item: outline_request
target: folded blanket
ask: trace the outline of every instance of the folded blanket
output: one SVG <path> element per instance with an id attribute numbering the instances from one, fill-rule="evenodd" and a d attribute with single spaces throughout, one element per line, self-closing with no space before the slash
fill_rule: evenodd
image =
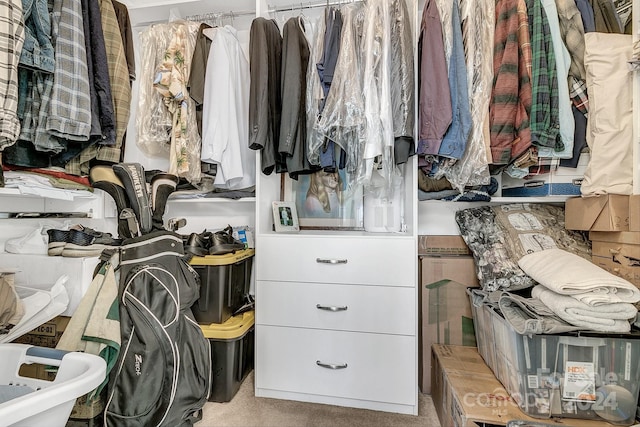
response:
<path id="1" fill-rule="evenodd" d="M 524 255 L 518 262 L 519 267 L 528 275 L 545 287 L 559 294 L 568 295 L 590 306 L 594 307 L 602 304 L 621 303 L 635 303 L 640 301 L 640 290 L 630 282 L 612 274 L 583 258 L 561 249 L 549 249 Z"/>
<path id="2" fill-rule="evenodd" d="M 552 291 L 541 285 L 533 287 L 531 294 L 533 298 L 539 299 L 560 318 L 573 325 L 601 332 L 630 332 L 630 324 L 629 319 L 634 319 L 638 311 L 633 304 L 625 303 L 601 304 L 597 306 L 590 306 L 579 301 L 569 296 L 559 294 Z"/>

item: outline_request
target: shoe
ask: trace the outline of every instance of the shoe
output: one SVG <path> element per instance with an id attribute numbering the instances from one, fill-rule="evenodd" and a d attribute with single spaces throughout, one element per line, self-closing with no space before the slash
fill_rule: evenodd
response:
<path id="1" fill-rule="evenodd" d="M 48 240 L 48 247 L 47 252 L 49 256 L 57 256 L 61 255 L 64 248 L 69 238 L 70 230 L 50 229 L 47 230 Z"/>
<path id="2" fill-rule="evenodd" d="M 121 245 L 122 239 L 114 239 L 110 233 L 101 232 L 85 227 L 79 230 L 73 229 L 69 230 L 69 234 L 68 239 L 62 251 L 61 255 L 65 257 L 87 257 L 100 256 L 103 250 L 117 247 Z"/>
<path id="3" fill-rule="evenodd" d="M 212 233 L 208 232 L 206 230 L 201 233 L 192 233 L 184 240 L 184 250 L 196 256 L 205 256 L 209 254 L 209 249 L 211 245 L 211 239 Z"/>
<path id="4" fill-rule="evenodd" d="M 43 255 L 47 253 L 47 244 L 46 237 L 41 232 L 41 228 L 35 228 L 27 234 L 16 238 L 10 239 L 5 242 L 5 251 L 9 253 L 18 254 L 34 254 Z"/>
<path id="5" fill-rule="evenodd" d="M 212 233 L 209 251 L 209 255 L 221 255 L 230 253 L 234 253 L 237 251 L 245 249 L 245 244 L 233 237 L 233 229 L 230 225 L 223 230 L 213 233 Z"/>

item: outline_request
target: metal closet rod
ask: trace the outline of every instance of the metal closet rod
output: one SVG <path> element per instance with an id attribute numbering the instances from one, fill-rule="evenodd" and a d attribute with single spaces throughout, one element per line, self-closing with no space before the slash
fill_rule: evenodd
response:
<path id="1" fill-rule="evenodd" d="M 270 9 L 266 12 L 270 13 L 289 12 L 297 10 L 306 9 L 311 9 L 315 8 L 337 6 L 350 3 L 358 2 L 363 0 L 339 0 L 337 1 L 328 1 L 312 3 L 307 3 L 301 2 L 297 3 L 293 3 L 288 7 L 273 8 L 273 6 L 269 5 Z"/>
<path id="2" fill-rule="evenodd" d="M 287 7 L 282 6 L 274 8 L 272 5 L 269 5 L 270 9 L 266 12 L 271 13 L 291 12 L 297 10 L 324 7 L 339 6 L 345 4 L 362 1 L 364 0 L 333 0 L 335 1 L 330 1 L 311 3 L 306 3 L 302 2 L 298 3 L 293 3 Z M 202 21 L 220 18 L 231 18 L 243 16 L 255 15 L 256 11 L 244 10 L 246 11 L 240 11 L 214 12 L 189 16 L 185 17 L 184 20 L 195 21 Z M 144 27 L 155 24 L 169 22 L 166 20 L 155 20 L 136 24 L 135 27 Z"/>

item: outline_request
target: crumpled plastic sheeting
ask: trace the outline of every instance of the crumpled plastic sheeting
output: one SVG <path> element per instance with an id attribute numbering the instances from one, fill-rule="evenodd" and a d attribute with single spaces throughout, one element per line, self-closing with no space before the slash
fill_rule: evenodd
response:
<path id="1" fill-rule="evenodd" d="M 355 172 L 359 161 L 362 157 L 364 124 L 364 106 L 362 94 L 362 86 L 360 56 L 360 38 L 364 17 L 364 8 L 361 3 L 355 3 L 344 6 L 341 10 L 343 21 L 340 50 L 332 84 L 320 119 L 315 125 L 315 130 L 322 135 L 332 140 L 347 152 L 346 171 L 351 174 Z M 309 149 L 313 159 L 317 159 L 320 148 L 323 142 L 323 138 L 312 138 L 309 142 Z"/>
<path id="2" fill-rule="evenodd" d="M 462 192 L 466 186 L 488 185 L 490 178 L 487 155 L 488 122 L 489 106 L 493 76 L 492 66 L 493 62 L 492 57 L 495 21 L 495 5 L 494 0 L 460 0 L 460 10 L 468 74 L 470 105 L 472 120 L 472 129 L 465 153 L 462 159 L 456 161 L 448 160 L 442 163 L 434 178 L 446 177 L 456 189 Z"/>
<path id="3" fill-rule="evenodd" d="M 323 51 L 322 47 L 326 28 L 326 22 L 324 18 L 319 18 L 316 24 L 316 29 L 310 47 L 310 57 L 307 74 L 310 78 L 308 80 L 306 92 L 307 135 L 307 157 L 311 165 L 320 165 L 320 148 L 323 143 L 323 135 L 318 131 L 317 127 L 318 115 L 324 98 L 324 94 L 319 76 L 317 70 L 317 65 L 321 59 Z"/>
<path id="4" fill-rule="evenodd" d="M 366 8 L 364 33 L 362 43 L 364 75 L 363 89 L 366 125 L 364 134 L 365 138 L 363 157 L 357 171 L 356 181 L 361 184 L 367 184 L 371 179 L 373 169 L 377 167 L 391 192 L 394 175 L 398 175 L 394 160 L 394 136 L 391 104 L 390 57 L 390 30 L 391 26 L 390 17 L 390 3 L 386 0 L 369 1 Z"/>
<path id="5" fill-rule="evenodd" d="M 186 91 L 186 84 L 189 78 L 191 63 L 200 23 L 181 20 L 165 24 L 155 24 L 143 32 L 140 36 L 142 51 L 138 107 L 136 122 L 138 132 L 137 145 L 142 151 L 151 156 L 169 152 L 170 161 L 168 172 L 187 179 L 192 184 L 198 184 L 201 178 L 200 159 L 201 139 L 198 133 L 195 112 L 195 104 Z M 183 91 L 161 93 L 155 86 L 158 74 L 171 75 L 186 83 Z M 167 68 L 166 55 L 170 49 L 183 55 L 182 70 Z"/>

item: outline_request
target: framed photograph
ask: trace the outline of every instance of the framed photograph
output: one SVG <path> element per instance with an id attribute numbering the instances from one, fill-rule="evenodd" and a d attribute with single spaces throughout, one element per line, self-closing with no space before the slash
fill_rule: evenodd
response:
<path id="1" fill-rule="evenodd" d="M 272 204 L 274 226 L 276 232 L 298 232 L 300 229 L 295 203 L 284 201 L 273 201 Z"/>
<path id="2" fill-rule="evenodd" d="M 281 200 L 294 203 L 297 209 L 300 229 L 337 230 L 363 230 L 363 194 L 361 186 L 354 188 L 348 184 L 351 178 L 344 169 L 332 173 L 321 170 L 312 174 L 300 175 L 297 180 L 293 180 L 286 174 L 282 174 L 281 189 Z"/>

